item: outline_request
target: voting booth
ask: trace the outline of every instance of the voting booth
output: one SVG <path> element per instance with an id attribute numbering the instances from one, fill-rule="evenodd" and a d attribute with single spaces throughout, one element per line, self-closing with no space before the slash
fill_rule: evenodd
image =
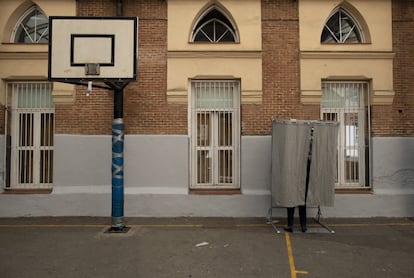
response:
<path id="1" fill-rule="evenodd" d="M 337 153 L 338 133 L 339 123 L 330 121 L 283 120 L 272 120 L 272 156 L 271 203 L 269 211 L 269 218 L 272 219 L 272 211 L 276 208 L 293 207 L 305 205 L 319 210 L 316 221 L 332 232 L 327 226 L 320 223 L 321 207 L 334 207 L 335 185 L 337 173 Z M 278 229 L 274 226 L 275 229 L 278 233 Z"/>

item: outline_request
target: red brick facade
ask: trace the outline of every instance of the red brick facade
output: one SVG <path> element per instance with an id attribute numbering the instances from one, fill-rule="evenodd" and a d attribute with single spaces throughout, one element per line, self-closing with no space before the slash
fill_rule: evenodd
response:
<path id="1" fill-rule="evenodd" d="M 372 116 L 375 121 L 374 131 L 376 135 L 399 136 L 414 136 L 414 30 L 414 2 L 403 0 L 393 0 L 393 50 L 395 54 L 394 61 L 394 85 L 395 95 L 392 107 L 388 107 L 379 111 Z"/>
<path id="2" fill-rule="evenodd" d="M 272 118 L 287 119 L 291 118 L 304 119 L 319 119 L 319 105 L 301 105 L 300 100 L 299 67 L 299 25 L 298 2 L 289 0 L 262 0 L 263 90 L 263 104 L 243 104 L 241 108 L 242 135 L 270 135 Z M 188 134 L 188 120 L 187 105 L 169 104 L 166 97 L 167 79 L 167 9 L 168 1 L 160 0 L 125 0 L 124 5 L 124 16 L 139 16 L 138 78 L 137 82 L 130 83 L 125 90 L 124 107 L 124 118 L 127 134 Z M 371 107 L 372 136 L 414 136 L 414 6 L 412 1 L 393 0 L 393 12 L 394 84 L 395 95 L 393 105 L 377 105 Z M 68 134 L 110 134 L 113 111 L 113 99 L 112 92 L 103 90 L 94 90 L 91 96 L 87 97 L 83 87 L 78 87 L 75 105 L 56 105 L 56 132 Z M 77 13 L 82 16 L 116 16 L 116 1 L 102 0 L 82 0 L 77 2 Z"/>
<path id="3" fill-rule="evenodd" d="M 243 134 L 270 134 L 272 118 L 287 119 L 295 118 L 298 119 L 315 119 L 319 118 L 319 107 L 307 105 L 305 106 L 300 103 L 299 62 L 299 26 L 298 3 L 294 1 L 285 0 L 281 1 L 276 1 L 266 0 L 262 2 L 262 33 L 263 55 L 263 104 L 256 108 L 257 111 L 249 111 L 248 106 L 242 108 L 242 121 L 251 123 L 251 125 L 243 125 Z"/>

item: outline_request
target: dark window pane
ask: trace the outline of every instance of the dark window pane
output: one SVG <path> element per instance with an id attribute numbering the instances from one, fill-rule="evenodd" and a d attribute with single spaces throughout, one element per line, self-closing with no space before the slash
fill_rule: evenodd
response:
<path id="1" fill-rule="evenodd" d="M 201 42 L 205 41 L 218 42 L 236 42 L 235 33 L 235 29 L 228 18 L 216 8 L 213 8 L 210 12 L 205 15 L 197 24 L 194 30 L 193 39 L 194 42 L 200 41 Z"/>
<path id="2" fill-rule="evenodd" d="M 362 37 L 358 26 L 351 16 L 347 14 L 344 10 L 341 9 L 331 16 L 325 25 L 321 35 L 321 43 L 358 43 L 362 42 Z"/>

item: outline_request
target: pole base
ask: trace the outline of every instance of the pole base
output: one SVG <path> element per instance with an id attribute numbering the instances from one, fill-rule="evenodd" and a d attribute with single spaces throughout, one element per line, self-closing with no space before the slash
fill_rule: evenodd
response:
<path id="1" fill-rule="evenodd" d="M 118 217 L 112 217 L 111 222 L 112 222 L 111 227 L 107 229 L 105 233 L 126 233 L 128 232 L 130 228 L 125 225 L 124 221 L 122 216 Z"/>
<path id="2" fill-rule="evenodd" d="M 127 233 L 130 229 L 130 227 L 122 226 L 124 227 L 113 226 L 109 228 L 104 232 L 107 233 Z"/>

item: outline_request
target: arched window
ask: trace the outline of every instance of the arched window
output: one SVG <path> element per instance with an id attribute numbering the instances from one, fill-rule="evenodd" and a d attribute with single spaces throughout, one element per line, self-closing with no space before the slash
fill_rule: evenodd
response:
<path id="1" fill-rule="evenodd" d="M 322 32 L 321 39 L 321 43 L 363 43 L 364 39 L 362 31 L 360 26 L 353 16 L 343 8 L 338 8 L 330 17 L 325 24 Z"/>
<path id="2" fill-rule="evenodd" d="M 232 22 L 218 6 L 213 5 L 202 14 L 199 19 L 194 26 L 192 34 L 190 40 L 192 42 L 208 42 L 212 43 L 229 42 L 239 42 L 239 40 L 236 29 Z"/>
<path id="3" fill-rule="evenodd" d="M 17 43 L 47 43 L 49 39 L 49 34 L 48 19 L 46 15 L 35 5 L 26 11 L 23 15 L 19 20 L 16 25 L 12 35 L 12 42 Z"/>

